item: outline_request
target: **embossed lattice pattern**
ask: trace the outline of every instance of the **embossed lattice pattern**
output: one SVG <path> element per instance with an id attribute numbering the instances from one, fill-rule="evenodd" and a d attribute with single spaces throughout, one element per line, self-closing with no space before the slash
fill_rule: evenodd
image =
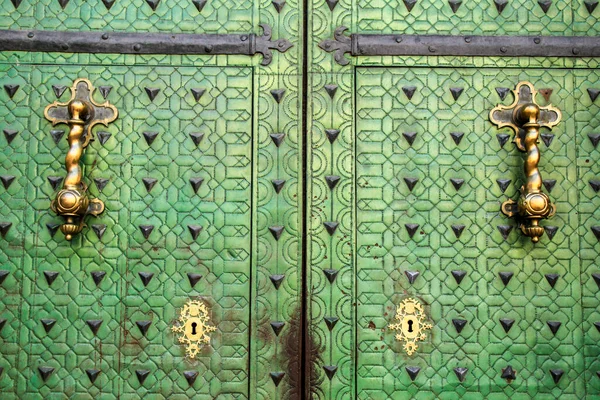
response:
<path id="1" fill-rule="evenodd" d="M 463 397 L 471 393 L 500 398 L 516 397 L 583 398 L 585 393 L 581 310 L 579 281 L 580 275 L 576 177 L 574 134 L 573 74 L 565 71 L 470 69 L 401 69 L 357 70 L 357 180 L 357 330 L 359 349 L 357 360 L 357 398 L 367 399 L 385 392 L 391 399 L 428 394 Z M 520 80 L 530 80 L 538 88 L 553 89 L 548 99 L 563 111 L 564 122 L 547 138 L 541 163 L 546 189 L 560 211 L 545 225 L 557 227 L 555 235 L 545 235 L 542 246 L 534 246 L 498 211 L 500 202 L 508 196 L 513 197 L 521 183 L 521 154 L 502 138 L 508 131 L 494 129 L 486 118 L 490 108 L 502 100 L 496 88 L 511 88 Z M 427 312 L 435 323 L 432 336 L 411 359 L 405 356 L 387 328 L 396 306 L 405 295 L 418 296 L 428 305 Z M 510 385 L 500 376 L 509 365 L 518 373 Z M 558 282 L 552 288 L 545 274 L 559 274 Z M 562 378 L 556 384 L 549 370 L 563 370 Z M 405 367 L 421 368 L 413 382 Z M 507 333 L 500 320 L 515 320 Z M 413 283 L 407 278 L 419 272 Z M 503 102 L 512 102 L 510 93 Z M 547 101 L 538 95 L 541 105 Z M 461 320 L 467 322 L 460 330 Z M 559 323 L 556 333 L 551 330 Z"/>

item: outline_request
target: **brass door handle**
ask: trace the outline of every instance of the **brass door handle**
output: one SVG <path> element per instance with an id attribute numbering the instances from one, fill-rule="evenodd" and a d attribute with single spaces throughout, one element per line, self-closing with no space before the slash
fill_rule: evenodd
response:
<path id="1" fill-rule="evenodd" d="M 96 216 L 104 211 L 104 203 L 98 199 L 91 199 L 87 194 L 87 187 L 82 180 L 83 171 L 79 163 L 84 150 L 92 139 L 92 127 L 97 124 L 102 124 L 106 126 L 117 118 L 118 112 L 116 108 L 108 103 L 98 104 L 93 100 L 92 95 L 95 89 L 88 79 L 77 79 L 71 88 L 71 99 L 66 103 L 55 102 L 47 106 L 44 111 L 44 115 L 54 125 L 64 123 L 69 125 L 69 133 L 68 137 L 69 149 L 65 159 L 67 174 L 62 188 L 51 203 L 51 209 L 65 219 L 65 223 L 60 226 L 60 230 L 64 233 L 67 240 L 71 240 L 74 235 L 83 230 L 85 216 L 89 214 Z"/>
<path id="2" fill-rule="evenodd" d="M 542 107 L 537 104 L 535 98 L 537 92 L 531 82 L 520 82 L 513 91 L 515 99 L 510 106 L 499 105 L 492 109 L 489 116 L 492 123 L 499 127 L 511 127 L 515 133 L 514 141 L 520 151 L 527 153 L 524 168 L 526 183 L 521 187 L 518 202 L 509 199 L 502 204 L 502 212 L 509 217 L 515 216 L 519 219 L 521 231 L 535 243 L 544 234 L 544 228 L 539 225 L 540 220 L 554 216 L 557 207 L 552 204 L 547 194 L 541 192 L 542 180 L 538 165 L 540 158 L 540 151 L 537 145 L 539 141 L 540 129 L 544 127 L 551 129 L 561 121 L 561 113 L 559 109 L 550 105 Z"/>

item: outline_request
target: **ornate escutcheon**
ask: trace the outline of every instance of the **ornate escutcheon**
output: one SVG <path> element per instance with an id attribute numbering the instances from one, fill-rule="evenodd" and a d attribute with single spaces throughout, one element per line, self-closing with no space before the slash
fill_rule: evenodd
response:
<path id="1" fill-rule="evenodd" d="M 510 199 L 504 202 L 501 208 L 503 213 L 509 217 L 516 216 L 519 220 L 521 231 L 535 243 L 544 234 L 544 228 L 539 225 L 540 220 L 554 216 L 557 207 L 550 202 L 548 195 L 541 191 L 542 180 L 538 165 L 540 158 L 540 152 L 538 147 L 540 128 L 545 127 L 551 129 L 561 121 L 561 113 L 559 109 L 550 105 L 542 107 L 537 104 L 535 98 L 537 92 L 532 84 L 528 82 L 520 82 L 514 91 L 514 101 L 510 106 L 499 105 L 492 109 L 489 116 L 492 123 L 498 126 L 498 128 L 509 127 L 514 131 L 514 142 L 519 150 L 528 154 L 523 166 L 527 182 L 520 189 L 521 194 L 517 202 Z"/>
<path id="2" fill-rule="evenodd" d="M 92 127 L 97 124 L 102 124 L 106 126 L 117 118 L 118 112 L 116 108 L 108 103 L 98 104 L 93 100 L 92 95 L 95 89 L 88 79 L 77 79 L 71 88 L 71 99 L 66 103 L 55 102 L 47 106 L 44 112 L 45 117 L 55 125 L 62 123 L 70 125 L 68 138 L 69 148 L 65 161 L 67 175 L 64 181 L 63 188 L 59 191 L 51 205 L 53 211 L 64 218 L 65 223 L 59 226 L 68 241 L 75 235 L 83 230 L 85 216 L 89 214 L 96 216 L 103 212 L 104 204 L 101 200 L 88 198 L 87 187 L 82 180 L 82 169 L 79 163 L 84 150 L 92 139 Z"/>
<path id="3" fill-rule="evenodd" d="M 198 354 L 203 344 L 210 344 L 210 338 L 207 334 L 216 330 L 216 327 L 209 325 L 210 319 L 207 306 L 199 300 L 189 300 L 184 306 L 178 319 L 179 325 L 172 327 L 172 331 L 176 333 L 180 333 L 179 340 L 180 343 L 186 345 L 186 353 L 192 360 Z"/>
<path id="4" fill-rule="evenodd" d="M 398 331 L 395 336 L 396 340 L 404 342 L 403 348 L 410 357 L 418 348 L 417 341 L 424 341 L 426 338 L 425 330 L 432 329 L 432 325 L 426 322 L 426 317 L 424 313 L 423 306 L 415 298 L 409 298 L 402 301 L 397 308 L 395 318 L 397 323 L 389 325 L 389 329 Z"/>

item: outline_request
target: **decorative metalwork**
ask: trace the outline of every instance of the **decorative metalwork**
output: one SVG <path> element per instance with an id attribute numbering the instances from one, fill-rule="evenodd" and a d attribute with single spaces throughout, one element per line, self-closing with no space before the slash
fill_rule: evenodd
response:
<path id="1" fill-rule="evenodd" d="M 540 220 L 553 216 L 557 209 L 550 201 L 548 195 L 541 191 L 542 180 L 538 165 L 540 158 L 540 152 L 537 145 L 540 135 L 540 128 L 544 127 L 551 129 L 561 121 L 561 113 L 559 109 L 550 105 L 542 107 L 537 104 L 535 98 L 537 92 L 532 84 L 528 82 L 520 82 L 514 91 L 514 101 L 510 106 L 499 105 L 492 109 L 489 115 L 491 122 L 500 127 L 509 127 L 515 132 L 514 141 L 520 151 L 528 153 L 524 165 L 526 183 L 520 189 L 521 194 L 517 203 L 510 198 L 501 205 L 502 212 L 509 217 L 518 216 L 521 221 L 520 228 L 525 235 L 530 237 L 535 244 L 544 233 L 544 227 L 539 226 Z"/>
<path id="2" fill-rule="evenodd" d="M 339 65 L 346 65 L 350 62 L 343 54 L 349 53 L 353 56 L 409 56 L 413 55 L 456 56 L 483 56 L 516 57 L 522 56 L 533 57 L 600 57 L 600 37 L 552 36 L 486 36 L 468 35 L 464 36 L 450 35 L 413 35 L 391 34 L 351 34 L 347 36 L 343 34 L 348 28 L 343 25 L 334 30 L 334 39 L 327 39 L 318 44 L 320 48 L 328 52 L 334 52 L 334 58 Z"/>
<path id="3" fill-rule="evenodd" d="M 87 194 L 87 187 L 82 180 L 82 169 L 79 163 L 84 150 L 92 139 L 92 127 L 99 123 L 106 126 L 117 118 L 118 110 L 107 102 L 100 104 L 96 103 L 92 96 L 95 89 L 90 81 L 86 79 L 77 79 L 71 89 L 72 95 L 70 100 L 66 103 L 55 102 L 47 106 L 44 111 L 45 117 L 52 122 L 53 126 L 61 123 L 68 124 L 70 129 L 68 137 L 69 150 L 65 159 L 67 174 L 62 187 L 51 204 L 51 209 L 65 219 L 65 223 L 60 226 L 61 231 L 65 234 L 65 238 L 69 240 L 83 229 L 85 216 L 89 214 L 96 216 L 102 213 L 104 209 L 104 203 L 98 199 L 91 199 Z"/>
<path id="4" fill-rule="evenodd" d="M 216 327 L 209 325 L 210 319 L 207 306 L 199 300 L 189 300 L 184 306 L 178 319 L 180 325 L 172 327 L 172 332 L 180 333 L 179 342 L 186 345 L 186 353 L 191 359 L 195 358 L 204 344 L 210 344 L 210 337 L 207 335 L 211 332 L 216 331 Z"/>
<path id="5" fill-rule="evenodd" d="M 258 53 L 263 55 L 262 65 L 269 65 L 273 59 L 272 50 L 284 53 L 293 46 L 289 40 L 282 38 L 275 40 L 271 40 L 272 28 L 266 24 L 260 24 L 263 31 L 262 35 L 252 33 L 232 34 L 172 34 L 150 33 L 94 32 L 40 31 L 8 30 L 0 30 L 0 51 L 23 51 L 46 52 L 133 54 L 175 54 L 198 55 L 254 55 Z"/>
<path id="6" fill-rule="evenodd" d="M 425 330 L 432 329 L 432 325 L 426 322 L 426 316 L 424 312 L 423 307 L 415 298 L 408 298 L 401 302 L 397 309 L 395 319 L 399 322 L 389 325 L 389 329 L 399 331 L 395 336 L 396 340 L 404 342 L 403 348 L 410 357 L 418 348 L 417 341 L 424 341 L 426 338 Z"/>

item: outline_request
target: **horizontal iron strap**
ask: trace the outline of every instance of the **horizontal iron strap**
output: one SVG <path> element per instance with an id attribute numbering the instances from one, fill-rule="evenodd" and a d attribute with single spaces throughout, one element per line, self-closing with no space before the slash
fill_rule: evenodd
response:
<path id="1" fill-rule="evenodd" d="M 175 34 L 151 33 L 95 32 L 35 31 L 11 30 L 0 30 L 0 51 L 60 52 L 77 53 L 149 54 L 213 55 L 253 55 L 260 52 L 264 56 L 262 64 L 267 65 L 272 59 L 271 49 L 284 52 L 293 45 L 286 39 L 271 40 L 271 28 L 267 25 L 261 25 L 264 31 L 263 35 L 257 35 L 253 33 L 229 34 Z"/>
<path id="2" fill-rule="evenodd" d="M 353 50 L 351 55 L 439 55 L 462 56 L 519 56 L 552 57 L 600 57 L 600 37 L 520 36 L 475 36 L 409 35 L 382 35 L 352 34 L 352 40 Z"/>
<path id="3" fill-rule="evenodd" d="M 353 56 L 424 56 L 431 55 L 454 56 L 491 56 L 514 57 L 600 57 L 600 37 L 570 36 L 475 36 L 427 35 L 377 34 L 357 34 L 345 35 L 346 27 L 342 26 L 335 30 L 333 39 L 324 40 L 319 45 L 323 50 L 334 53 L 335 60 L 344 66 L 350 62 L 343 54 L 349 53 Z"/>

